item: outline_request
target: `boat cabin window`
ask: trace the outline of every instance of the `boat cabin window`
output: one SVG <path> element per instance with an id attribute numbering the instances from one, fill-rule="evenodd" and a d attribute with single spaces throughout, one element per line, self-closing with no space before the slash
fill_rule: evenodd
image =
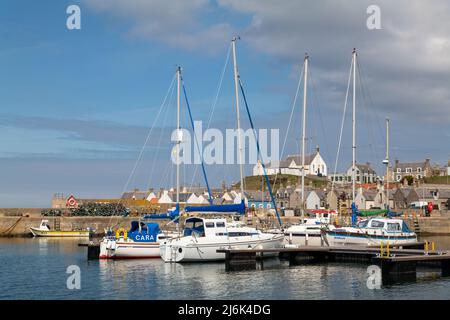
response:
<path id="1" fill-rule="evenodd" d="M 384 222 L 376 220 L 372 220 L 371 225 L 372 228 L 383 228 L 384 226 Z"/>
<path id="2" fill-rule="evenodd" d="M 357 227 L 362 228 L 366 228 L 368 224 L 368 220 L 364 220 L 359 222 L 358 221 Z"/>
<path id="3" fill-rule="evenodd" d="M 214 228 L 214 222 L 207 222 L 205 225 L 206 228 Z"/>
<path id="4" fill-rule="evenodd" d="M 228 235 L 230 237 L 237 237 L 246 236 L 250 236 L 253 234 L 246 232 L 229 232 Z"/>
<path id="5" fill-rule="evenodd" d="M 387 231 L 390 232 L 397 232 L 401 231 L 401 227 L 399 223 L 389 223 L 388 221 L 387 226 Z"/>
<path id="6" fill-rule="evenodd" d="M 216 225 L 216 227 L 221 228 L 225 227 L 225 223 L 223 222 L 217 222 Z"/>
<path id="7" fill-rule="evenodd" d="M 198 237 L 202 237 L 205 236 L 205 232 L 204 227 L 203 220 L 199 219 L 191 219 L 187 221 L 186 220 L 185 228 L 183 234 L 185 236 L 187 236 L 194 235 Z"/>

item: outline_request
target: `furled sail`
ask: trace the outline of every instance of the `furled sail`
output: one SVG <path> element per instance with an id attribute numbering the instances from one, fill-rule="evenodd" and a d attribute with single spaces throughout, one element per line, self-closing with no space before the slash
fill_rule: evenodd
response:
<path id="1" fill-rule="evenodd" d="M 202 206 L 188 206 L 184 209 L 186 213 L 193 212 L 202 212 L 207 213 L 205 212 L 214 213 L 237 213 L 241 215 L 245 215 L 245 203 L 243 199 L 240 204 L 235 204 L 214 205 Z"/>
<path id="2" fill-rule="evenodd" d="M 148 214 L 144 215 L 144 219 L 170 219 L 172 220 L 178 217 L 179 217 L 180 207 L 179 209 L 179 204 L 177 204 L 175 209 L 171 211 L 165 212 L 167 213 L 153 214 Z"/>

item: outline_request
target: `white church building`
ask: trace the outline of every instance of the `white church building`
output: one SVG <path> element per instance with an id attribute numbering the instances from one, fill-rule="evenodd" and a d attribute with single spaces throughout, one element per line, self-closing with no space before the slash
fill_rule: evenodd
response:
<path id="1" fill-rule="evenodd" d="M 268 175 L 281 174 L 288 174 L 292 175 L 301 176 L 301 166 L 302 162 L 301 155 L 289 155 L 286 159 L 279 161 L 266 164 L 266 171 Z M 327 176 L 327 166 L 320 154 L 319 146 L 314 154 L 305 155 L 305 175 Z M 258 162 L 253 168 L 253 176 L 257 176 L 264 175 L 264 171 L 260 162 Z"/>

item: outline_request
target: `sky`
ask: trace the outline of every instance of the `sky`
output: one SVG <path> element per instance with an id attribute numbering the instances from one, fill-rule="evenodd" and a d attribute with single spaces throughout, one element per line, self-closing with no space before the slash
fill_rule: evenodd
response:
<path id="1" fill-rule="evenodd" d="M 279 128 L 281 143 L 286 137 L 286 147 L 280 156 L 298 153 L 301 128 L 301 97 L 292 108 L 305 53 L 309 55 L 310 65 L 306 130 L 308 152 L 313 152 L 318 145 L 329 169 L 333 172 L 353 47 L 358 51 L 357 104 L 357 162 L 371 162 L 380 175 L 383 169 L 381 162 L 385 155 L 385 117 L 391 119 L 390 158 L 405 161 L 419 161 L 429 157 L 433 163 L 443 165 L 450 159 L 450 4 L 446 1 L 347 1 L 331 0 L 313 1 L 225 0 L 159 1 L 129 0 L 43 1 L 2 0 L 0 8 L 0 207 L 48 207 L 54 192 L 83 198 L 107 198 L 119 196 L 125 190 L 167 187 L 175 184 L 174 167 L 170 159 L 172 145 L 170 134 L 176 124 L 176 108 L 174 90 L 169 91 L 177 65 L 181 66 L 194 118 L 221 130 L 236 127 L 234 87 L 231 60 L 226 65 L 231 39 L 235 34 L 241 37 L 237 44 L 238 65 L 256 128 Z M 219 186 L 240 180 L 237 165 L 207 165 L 206 169 L 211 186 Z M 351 162 L 351 113 L 347 111 L 337 171 L 345 170 Z M 186 165 L 181 168 L 181 180 L 184 185 L 203 183 L 198 166 Z M 81 30 L 69 30 L 66 26 L 67 6 L 77 4 L 81 11 Z M 381 29 L 367 29 L 367 7 L 374 4 L 380 7 Z M 181 117 L 183 127 L 190 128 L 184 106 Z M 248 120 L 242 112 L 242 127 L 249 128 Z M 292 126 L 286 128 L 293 109 Z M 251 175 L 251 166 L 247 165 L 244 172 Z M 219 85 L 223 69 L 223 83 Z"/>

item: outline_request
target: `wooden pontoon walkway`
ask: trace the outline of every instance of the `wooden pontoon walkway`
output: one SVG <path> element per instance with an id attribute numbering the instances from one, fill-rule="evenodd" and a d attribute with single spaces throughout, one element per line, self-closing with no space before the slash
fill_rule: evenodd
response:
<path id="1" fill-rule="evenodd" d="M 424 250 L 424 242 L 399 248 L 390 246 L 386 247 L 340 246 L 305 246 L 270 249 L 221 249 L 216 252 L 225 253 L 226 258 L 225 262 L 226 266 L 226 270 L 230 271 L 248 269 L 256 269 L 257 259 L 269 255 L 277 253 L 281 259 L 289 260 L 289 265 L 295 265 L 311 263 L 338 262 L 355 262 L 373 264 L 381 267 L 382 277 L 382 282 L 384 285 L 396 283 L 415 281 L 417 272 L 416 271 L 417 266 L 423 266 L 440 268 L 442 276 L 450 276 L 450 252 L 446 251 L 430 250 Z"/>

